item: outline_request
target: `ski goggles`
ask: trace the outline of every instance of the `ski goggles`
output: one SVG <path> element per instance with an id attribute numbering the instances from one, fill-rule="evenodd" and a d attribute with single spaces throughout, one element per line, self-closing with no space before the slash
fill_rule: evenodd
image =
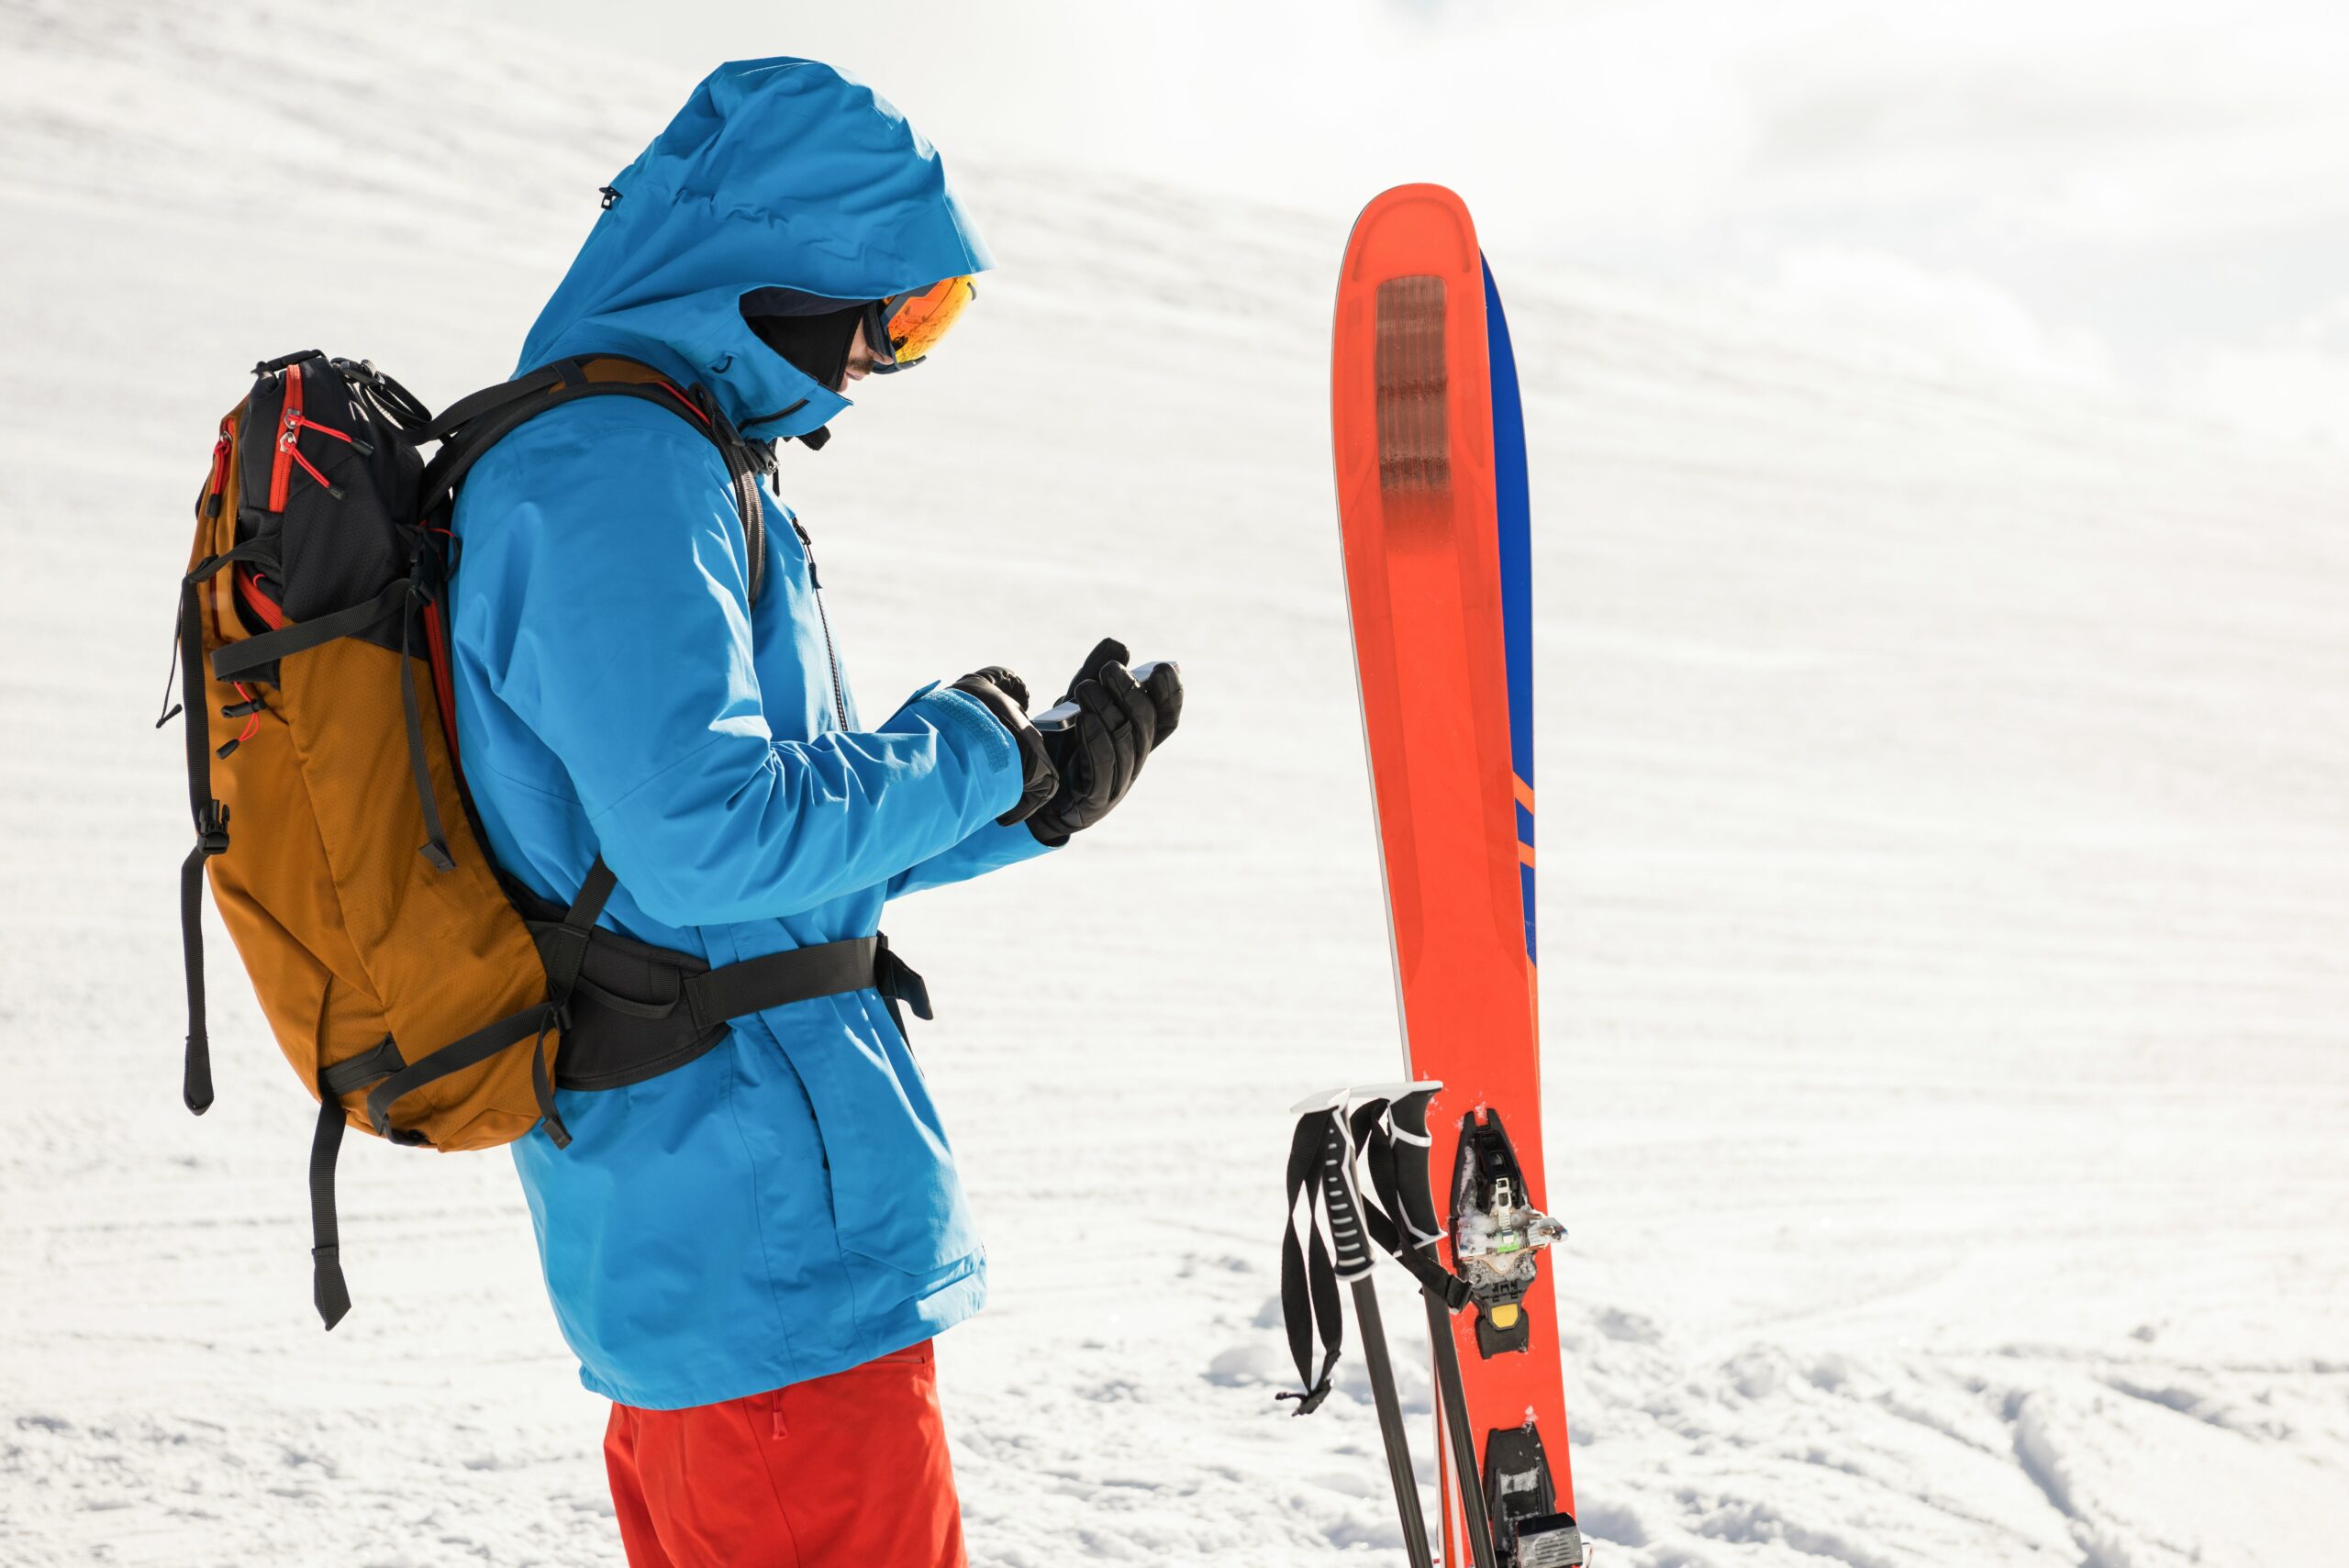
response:
<path id="1" fill-rule="evenodd" d="M 873 369 L 876 373 L 889 373 L 918 363 L 947 333 L 976 295 L 974 281 L 966 274 L 876 301 L 867 307 L 866 337 L 874 355 Z"/>

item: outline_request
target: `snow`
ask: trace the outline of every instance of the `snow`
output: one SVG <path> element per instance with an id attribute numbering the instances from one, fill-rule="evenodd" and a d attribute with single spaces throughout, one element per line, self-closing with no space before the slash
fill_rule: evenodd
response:
<path id="1" fill-rule="evenodd" d="M 1508 234 L 1486 235 L 1525 367 L 1535 509 L 1550 1190 L 1580 1516 L 1612 1568 L 2329 1562 L 2349 1530 L 2349 465 L 2317 450 L 2250 440 L 2079 389 L 1835 347 L 1803 323 L 1513 265 Z M 308 346 L 373 356 L 436 404 L 498 376 L 612 174 L 684 95 L 672 73 L 430 5 L 391 12 L 19 0 L 0 5 L 0 510 L 14 586 L 0 633 L 1 884 L 0 1560 L 12 1564 L 618 1563 L 597 1452 L 603 1407 L 579 1388 L 544 1303 L 517 1186 L 502 1156 L 431 1159 L 353 1139 L 342 1189 L 354 1313 L 328 1337 L 309 1312 L 302 1173 L 310 1117 L 212 927 L 218 1106 L 199 1123 L 179 1108 L 175 871 L 188 835 L 177 733 L 149 731 L 209 428 L 256 358 Z M 993 1565 L 1402 1562 L 1359 1357 L 1320 1414 L 1292 1421 L 1275 1291 L 1287 1107 L 1304 1093 L 1394 1072 L 1392 998 L 1340 584 L 1324 419 L 1328 306 L 1353 191 L 1303 191 L 1294 211 L 1058 167 L 952 164 L 1002 263 L 950 355 L 869 393 L 824 454 L 786 453 L 787 491 L 821 542 L 838 626 L 868 709 L 921 681 L 1000 660 L 1045 687 L 1104 630 L 1186 667 L 1187 721 L 1119 818 L 1062 858 L 893 910 L 892 938 L 928 973 L 941 1018 L 915 1040 L 956 1138 L 991 1251 L 994 1305 L 940 1345 L 974 1561 Z M 1390 1278 L 1386 1312 L 1409 1410 L 1429 1410 L 1418 1310 Z"/>

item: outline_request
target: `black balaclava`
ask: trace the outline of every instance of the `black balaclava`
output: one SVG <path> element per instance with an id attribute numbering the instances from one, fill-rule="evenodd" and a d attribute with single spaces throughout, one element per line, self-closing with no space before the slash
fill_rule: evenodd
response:
<path id="1" fill-rule="evenodd" d="M 836 392 L 842 386 L 858 325 L 867 309 L 867 302 L 836 300 L 780 288 L 756 290 L 743 299 L 741 308 L 745 320 L 763 342 L 820 386 Z"/>

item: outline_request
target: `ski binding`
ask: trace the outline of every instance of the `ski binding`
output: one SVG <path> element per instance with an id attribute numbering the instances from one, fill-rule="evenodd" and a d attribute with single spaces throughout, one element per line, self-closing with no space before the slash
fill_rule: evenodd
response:
<path id="1" fill-rule="evenodd" d="M 1452 1232 L 1457 1269 L 1479 1311 L 1475 1324 L 1479 1351 L 1484 1357 L 1527 1349 L 1529 1329 L 1520 1304 L 1536 1278 L 1537 1253 L 1564 1238 L 1564 1226 L 1532 1206 L 1521 1170 L 1497 1111 L 1484 1106 L 1464 1122 L 1454 1177 Z"/>
<path id="2" fill-rule="evenodd" d="M 1503 1568 L 1586 1568 L 1586 1550 L 1575 1518 L 1556 1510 L 1556 1496 L 1543 1444 L 1530 1418 L 1522 1429 L 1493 1430 L 1488 1436 L 1485 1462 L 1485 1484 L 1496 1557 Z"/>

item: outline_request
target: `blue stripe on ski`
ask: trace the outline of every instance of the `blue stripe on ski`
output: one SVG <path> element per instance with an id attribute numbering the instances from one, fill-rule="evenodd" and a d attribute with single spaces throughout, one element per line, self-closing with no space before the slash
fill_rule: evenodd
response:
<path id="1" fill-rule="evenodd" d="M 1483 265 L 1491 398 L 1499 562 L 1508 696 L 1512 767 L 1527 794 L 1533 789 L 1532 640 L 1530 497 L 1520 397 L 1511 345 L 1502 304 L 1488 262 Z M 1527 957 L 1535 961 L 1535 869 L 1528 862 L 1520 866 Z M 1521 844 L 1530 851 L 1534 843 L 1533 815 L 1520 799 L 1516 816 Z"/>

